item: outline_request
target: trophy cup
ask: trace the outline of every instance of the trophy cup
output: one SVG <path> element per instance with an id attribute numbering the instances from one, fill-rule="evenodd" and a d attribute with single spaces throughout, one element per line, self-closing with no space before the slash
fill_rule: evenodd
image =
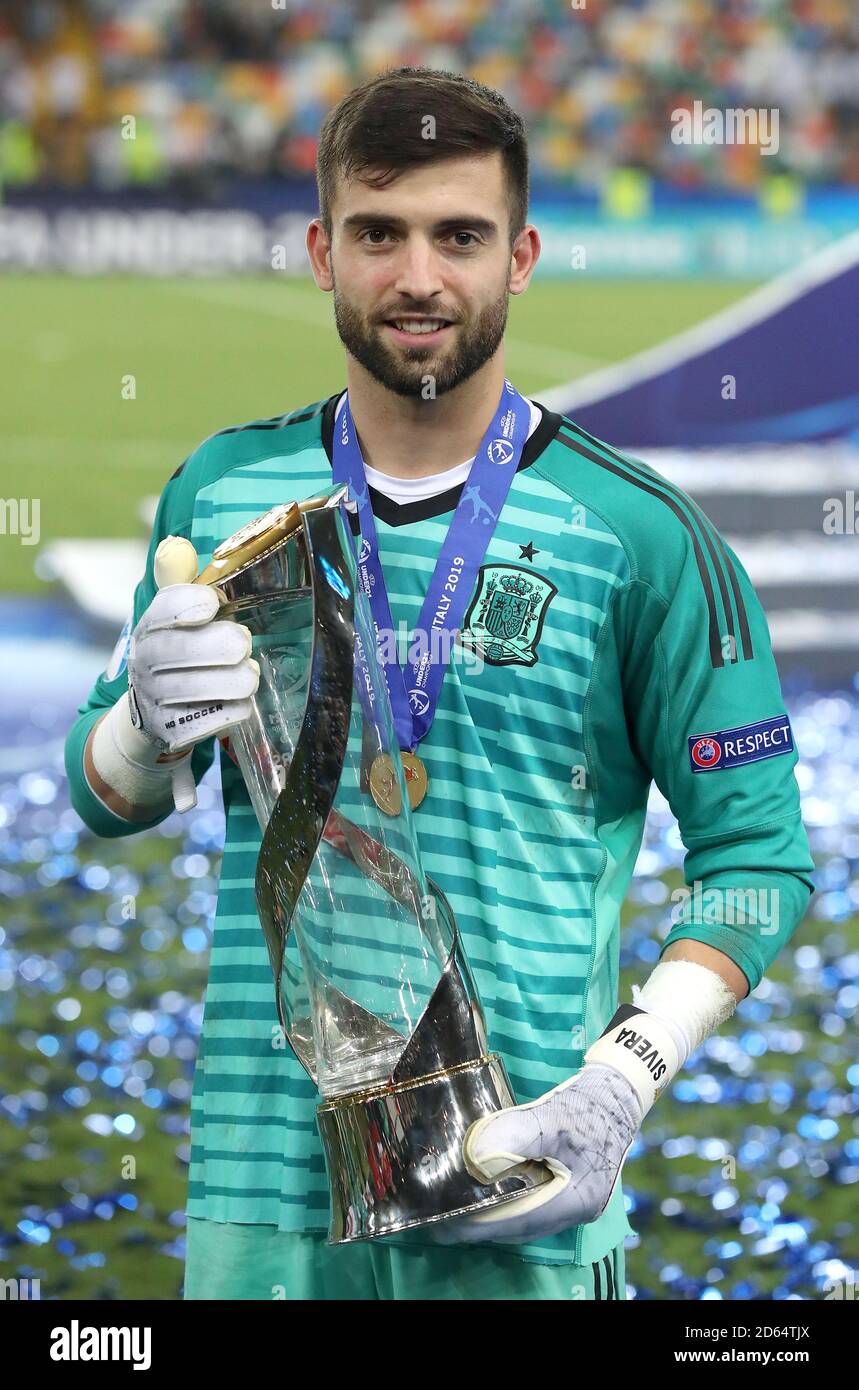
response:
<path id="1" fill-rule="evenodd" d="M 347 487 L 338 487 L 305 502 L 278 506 L 220 545 L 198 581 L 219 587 L 223 615 L 249 627 L 261 675 L 251 718 L 230 730 L 230 741 L 263 834 L 255 881 L 258 912 L 273 969 L 278 1016 L 287 1042 L 321 1094 L 317 1114 L 331 1191 L 330 1245 L 389 1234 L 489 1207 L 527 1194 L 552 1176 L 542 1164 L 526 1162 L 494 1184 L 477 1181 L 461 1156 L 463 1138 L 473 1120 L 516 1103 L 501 1058 L 488 1049 L 483 1013 L 447 898 L 421 868 L 409 798 L 369 604 L 357 581 Z"/>

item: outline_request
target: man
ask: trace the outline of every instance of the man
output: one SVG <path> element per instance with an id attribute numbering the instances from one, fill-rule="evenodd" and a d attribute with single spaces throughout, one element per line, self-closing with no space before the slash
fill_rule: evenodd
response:
<path id="1" fill-rule="evenodd" d="M 488 1181 L 525 1156 L 547 1160 L 553 1179 L 534 1197 L 387 1240 L 327 1248 L 327 1184 L 314 1118 L 315 1092 L 296 1059 L 271 1043 L 276 1019 L 271 975 L 252 891 L 260 835 L 237 767 L 221 754 L 227 832 L 193 1102 L 186 1298 L 623 1298 L 626 1218 L 618 1173 L 646 1112 L 680 1067 L 758 981 L 801 919 L 814 883 L 793 768 L 797 762 L 763 612 L 743 568 L 695 504 L 679 488 L 505 385 L 502 348 L 509 295 L 525 291 L 539 254 L 539 234 L 527 221 L 527 153 L 521 120 L 496 93 L 453 74 L 403 69 L 376 79 L 348 95 L 324 122 L 318 157 L 320 215 L 310 223 L 306 244 L 318 288 L 332 293 L 349 389 L 288 415 L 228 429 L 207 439 L 168 481 L 158 509 L 146 572 L 136 592 L 128 673 L 121 644 L 69 735 L 67 763 L 75 807 L 99 835 L 123 835 L 158 823 L 171 809 L 171 775 L 197 780 L 213 758 L 215 738 L 247 714 L 258 676 L 246 629 L 218 620 L 216 599 L 187 583 L 223 539 L 276 503 L 312 495 L 347 476 L 366 494 L 361 533 L 373 532 L 393 627 L 415 632 L 437 606 L 439 556 L 449 534 L 467 536 L 453 618 L 458 644 L 434 696 L 407 704 L 400 746 L 417 753 L 428 772 L 427 795 L 414 815 L 423 863 L 451 900 L 486 1009 L 491 1043 L 503 1053 L 520 1106 L 474 1125 L 465 1142 L 469 1164 Z M 636 1002 L 617 1009 L 620 910 L 641 841 L 649 783 L 656 778 L 684 835 L 689 895 Z"/>

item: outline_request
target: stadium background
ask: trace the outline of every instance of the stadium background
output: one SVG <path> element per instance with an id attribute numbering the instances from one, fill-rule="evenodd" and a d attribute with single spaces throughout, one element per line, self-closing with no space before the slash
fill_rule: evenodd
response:
<path id="1" fill-rule="evenodd" d="M 331 308 L 304 273 L 301 233 L 316 204 L 312 173 L 318 127 L 327 108 L 362 77 L 406 62 L 463 70 L 501 89 L 528 120 L 532 160 L 532 218 L 545 233 L 546 254 L 529 293 L 511 306 L 508 371 L 523 392 L 574 404 L 582 380 L 727 310 L 726 354 L 745 351 L 730 311 L 766 280 L 840 247 L 859 223 L 859 16 L 847 0 L 638 0 L 628 3 L 454 0 L 312 4 L 247 0 L 0 0 L 0 378 L 4 517 L 0 562 L 0 1278 L 40 1279 L 42 1298 L 176 1298 L 181 1287 L 189 1101 L 223 828 L 215 783 L 202 787 L 197 812 L 125 841 L 95 841 L 69 809 L 62 765 L 63 734 L 122 625 L 155 495 L 198 440 L 229 423 L 278 414 L 331 393 L 343 379 Z M 859 994 L 859 817 L 855 534 L 826 532 L 823 505 L 833 489 L 851 512 L 857 427 L 855 386 L 835 424 L 791 434 L 778 427 L 694 452 L 681 437 L 642 454 L 687 486 L 734 544 L 766 602 L 800 754 L 798 771 L 819 889 L 793 943 L 729 1026 L 706 1045 L 648 1119 L 624 1174 L 635 1240 L 627 1251 L 630 1294 L 640 1299 L 850 1298 L 856 1295 L 859 1065 L 854 1023 Z M 847 360 L 859 326 L 856 280 L 847 273 L 825 312 L 800 297 L 784 321 L 773 315 L 748 388 L 779 381 L 780 357 L 798 342 L 807 357 L 807 389 L 827 408 L 828 365 Z M 624 919 L 623 979 L 641 981 L 656 960 L 684 853 L 673 818 L 656 792 Z M 770 108 L 781 117 L 778 154 L 746 144 L 674 144 L 671 112 L 704 106 Z"/>

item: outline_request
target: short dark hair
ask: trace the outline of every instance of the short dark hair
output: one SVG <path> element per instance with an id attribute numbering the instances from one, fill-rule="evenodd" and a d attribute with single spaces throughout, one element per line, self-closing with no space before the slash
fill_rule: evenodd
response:
<path id="1" fill-rule="evenodd" d="M 528 205 L 528 156 L 524 123 L 500 93 L 460 74 L 427 68 L 401 67 L 377 76 L 349 92 L 327 116 L 320 132 L 317 156 L 317 178 L 321 219 L 329 236 L 332 229 L 331 212 L 338 176 L 359 178 L 371 187 L 383 187 L 407 168 L 467 154 L 501 152 L 509 195 L 511 243 L 526 224 Z M 434 138 L 426 138 L 426 117 L 434 117 Z"/>

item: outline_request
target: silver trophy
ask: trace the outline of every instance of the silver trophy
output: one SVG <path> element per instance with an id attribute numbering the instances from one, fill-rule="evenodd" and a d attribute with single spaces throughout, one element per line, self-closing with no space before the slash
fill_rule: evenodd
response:
<path id="1" fill-rule="evenodd" d="M 335 1244 L 402 1231 L 522 1197 L 552 1176 L 540 1163 L 525 1163 L 501 1180 L 487 1185 L 469 1173 L 462 1155 L 463 1138 L 474 1119 L 516 1104 L 502 1059 L 488 1048 L 483 1013 L 449 902 L 420 866 L 410 802 L 369 605 L 358 583 L 347 489 L 341 486 L 309 501 L 275 508 L 221 545 L 198 580 L 220 588 L 223 614 L 249 627 L 262 673 L 251 719 L 230 731 L 230 741 L 263 833 L 255 880 L 257 906 L 274 974 L 278 1015 L 286 1039 L 321 1095 L 317 1115 L 331 1190 L 330 1244 Z"/>

